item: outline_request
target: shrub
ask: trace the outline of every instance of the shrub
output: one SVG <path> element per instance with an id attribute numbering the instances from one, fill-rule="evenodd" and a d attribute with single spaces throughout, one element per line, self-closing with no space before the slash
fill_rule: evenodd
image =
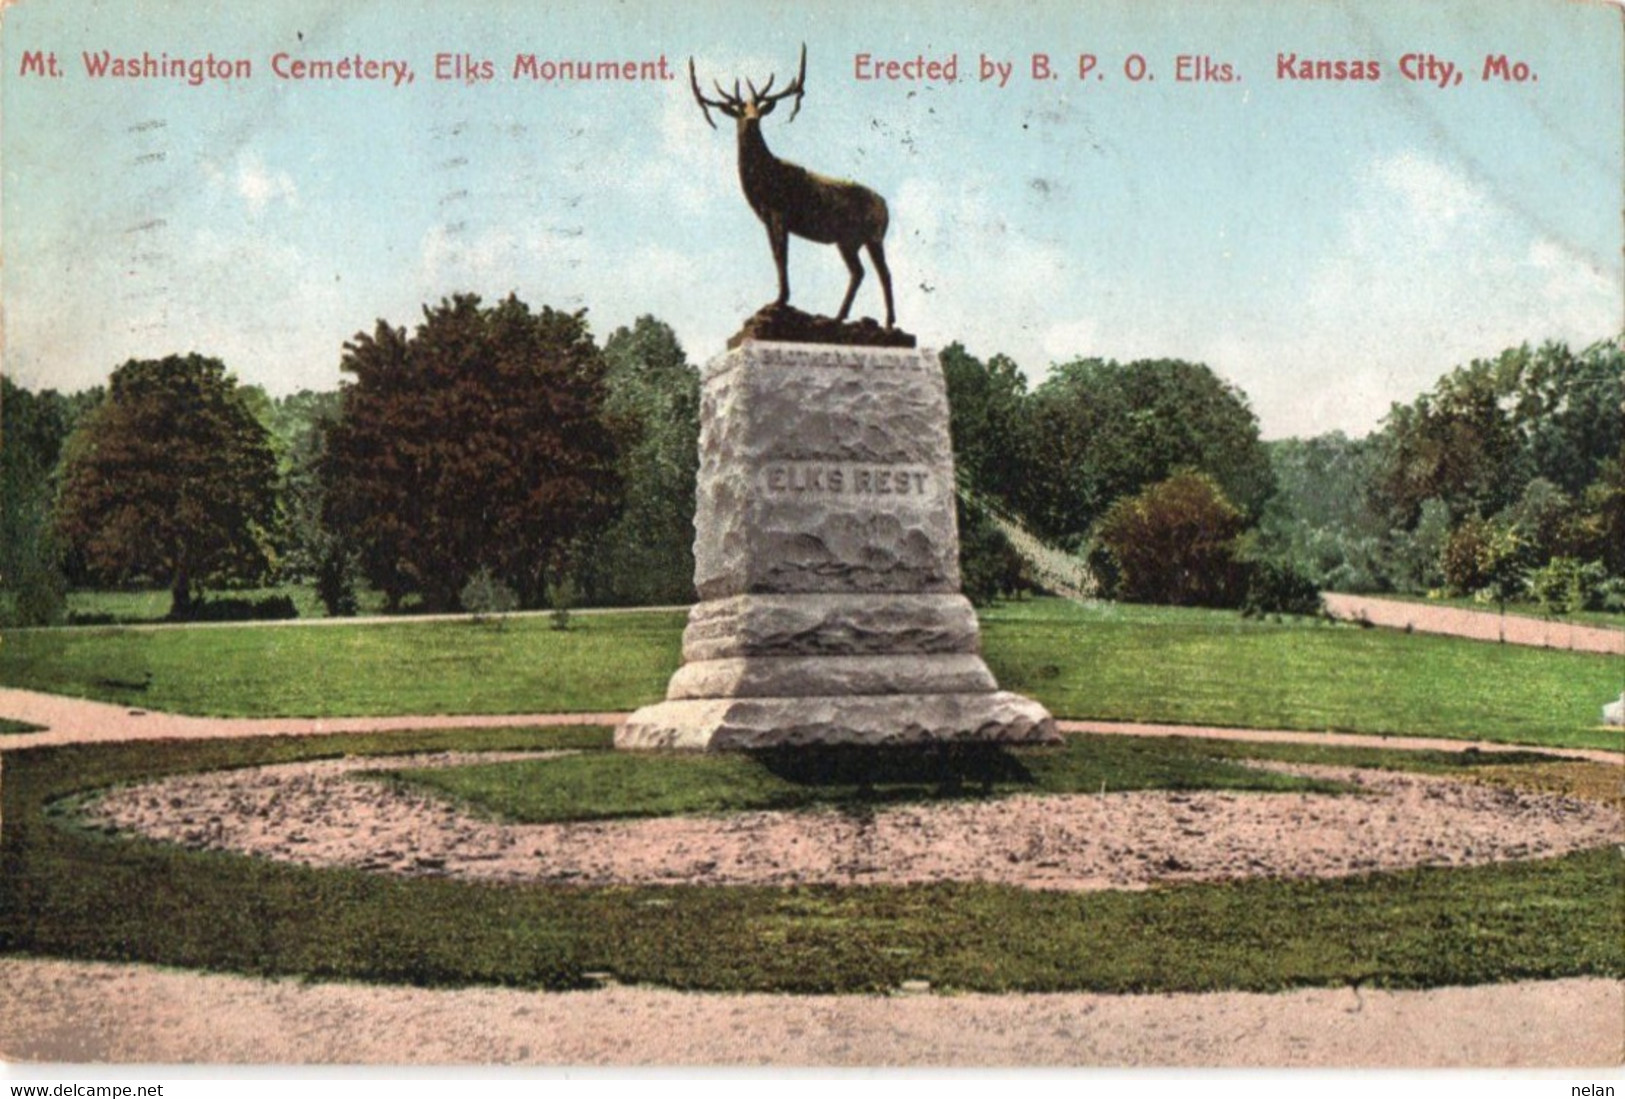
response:
<path id="1" fill-rule="evenodd" d="M 220 598 L 192 601 L 182 613 L 172 611 L 169 617 L 171 621 L 205 622 L 256 621 L 298 619 L 298 612 L 291 595 L 276 595 L 254 600 L 239 598 Z"/>
<path id="2" fill-rule="evenodd" d="M 1253 563 L 1249 569 L 1247 592 L 1242 607 L 1243 614 L 1249 616 L 1273 614 L 1315 615 L 1322 612 L 1322 599 L 1317 585 L 1309 578 L 1288 564 L 1271 561 Z"/>
<path id="3" fill-rule="evenodd" d="M 1515 528 L 1505 523 L 1469 517 L 1453 531 L 1445 547 L 1441 563 L 1447 585 L 1456 593 L 1477 596 L 1503 604 L 1522 588 L 1525 561 L 1523 554 L 1525 547 Z"/>
<path id="4" fill-rule="evenodd" d="M 1116 596 L 1129 601 L 1179 605 L 1238 606 L 1245 593 L 1245 568 L 1237 559 L 1237 540 L 1246 523 L 1240 511 L 1227 500 L 1214 478 L 1199 472 L 1183 471 L 1109 507 L 1098 530 L 1099 541 L 1116 561 L 1119 572 Z"/>
<path id="5" fill-rule="evenodd" d="M 1543 614 L 1553 617 L 1560 617 L 1597 606 L 1600 602 L 1600 588 L 1606 577 L 1600 562 L 1581 563 L 1577 558 L 1560 556 L 1554 558 L 1544 566 L 1530 571 L 1526 581 L 1528 589 L 1539 605 Z"/>
<path id="6" fill-rule="evenodd" d="M 12 618 L 16 626 L 49 626 L 64 622 L 67 609 L 66 582 L 61 573 L 52 563 L 29 560 L 20 570 L 16 579 Z"/>
<path id="7" fill-rule="evenodd" d="M 323 548 L 318 562 L 316 576 L 316 592 L 330 617 L 354 617 L 358 611 L 358 602 L 355 587 L 358 568 L 353 554 L 334 542 Z"/>
<path id="8" fill-rule="evenodd" d="M 1024 586 L 1023 562 L 1006 536 L 981 509 L 962 501 L 958 514 L 960 562 L 963 594 L 976 606 L 986 606 L 1000 598 L 1017 594 Z"/>
<path id="9" fill-rule="evenodd" d="M 561 631 L 570 629 L 571 619 L 571 608 L 577 597 L 577 588 L 572 576 L 561 573 L 553 576 L 548 585 L 548 595 L 551 608 L 550 620 L 552 629 Z"/>
<path id="10" fill-rule="evenodd" d="M 488 568 L 482 567 L 469 579 L 460 592 L 461 607 L 472 615 L 476 621 L 484 621 L 493 617 L 501 619 L 518 607 L 518 598 L 513 589 L 495 577 Z"/>

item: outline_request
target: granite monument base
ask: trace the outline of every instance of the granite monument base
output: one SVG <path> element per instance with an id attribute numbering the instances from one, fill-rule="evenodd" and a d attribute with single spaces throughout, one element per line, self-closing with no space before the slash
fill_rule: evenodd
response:
<path id="1" fill-rule="evenodd" d="M 665 702 L 636 711 L 615 733 L 618 748 L 723 750 L 821 744 L 877 745 L 979 741 L 1041 742 L 1058 739 L 1052 718 L 1038 703 L 1001 690 L 980 655 L 977 616 L 960 591 L 954 481 L 944 381 L 934 353 L 910 348 L 838 347 L 748 340 L 710 363 L 703 376 L 695 554 L 697 603 L 684 634 L 683 665 L 671 679 Z"/>

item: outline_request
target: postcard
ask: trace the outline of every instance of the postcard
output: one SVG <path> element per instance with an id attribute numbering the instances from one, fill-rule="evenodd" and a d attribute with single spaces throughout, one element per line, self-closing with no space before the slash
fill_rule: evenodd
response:
<path id="1" fill-rule="evenodd" d="M 19 1086 L 53 1066 L 240 1065 L 1553 1069 L 1617 1081 L 1625 1049 L 1619 781 L 1625 676 L 1624 20 L 1617 4 L 1550 0 L 988 3 L 300 0 L 14 0 L 0 14 L 0 413 L 0 1055 Z"/>

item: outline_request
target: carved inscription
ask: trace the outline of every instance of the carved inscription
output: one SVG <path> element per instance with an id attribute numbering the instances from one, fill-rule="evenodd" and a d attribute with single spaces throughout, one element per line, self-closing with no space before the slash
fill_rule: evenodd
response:
<path id="1" fill-rule="evenodd" d="M 837 348 L 821 347 L 814 350 L 776 346 L 759 346 L 751 349 L 751 355 L 757 363 L 765 366 L 857 369 L 867 371 L 893 371 L 922 372 L 927 369 L 924 357 L 912 351 L 902 352 L 890 352 L 870 347 L 850 351 Z"/>
<path id="2" fill-rule="evenodd" d="M 836 463 L 809 461 L 769 463 L 759 470 L 758 481 L 763 494 L 775 498 L 815 497 L 819 498 L 842 497 L 870 503 L 923 504 L 937 493 L 936 479 L 929 467 L 916 465 L 886 465 L 863 463 Z"/>

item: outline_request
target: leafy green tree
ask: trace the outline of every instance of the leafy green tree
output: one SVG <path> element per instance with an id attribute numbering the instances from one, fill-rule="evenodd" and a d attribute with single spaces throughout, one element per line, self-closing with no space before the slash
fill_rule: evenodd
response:
<path id="1" fill-rule="evenodd" d="M 1366 506 L 1377 452 L 1369 439 L 1351 439 L 1339 431 L 1305 439 L 1283 439 L 1265 443 L 1276 491 L 1267 504 L 1259 524 L 1257 546 L 1260 559 L 1274 562 L 1290 573 L 1305 576 L 1320 587 L 1342 590 L 1375 590 L 1385 586 L 1384 539 L 1387 533 L 1386 520 Z M 1435 566 L 1438 546 L 1431 551 Z"/>
<path id="2" fill-rule="evenodd" d="M 618 328 L 606 341 L 605 416 L 616 436 L 623 501 L 620 514 L 599 540 L 585 584 L 598 599 L 620 603 L 653 604 L 693 601 L 693 553 L 699 425 L 699 377 L 668 324 L 646 315 L 629 327 Z"/>
<path id="3" fill-rule="evenodd" d="M 534 311 L 513 296 L 486 308 L 475 295 L 458 295 L 430 308 L 413 334 L 379 320 L 373 334 L 359 333 L 346 345 L 342 368 L 355 378 L 343 388 L 342 415 L 325 433 L 326 452 L 321 459 L 324 524 L 347 546 L 355 547 L 362 572 L 395 608 L 409 593 L 419 593 L 427 610 L 455 610 L 467 581 L 482 567 L 517 593 L 523 606 L 541 605 L 548 571 L 571 568 L 580 545 L 614 515 L 619 491 L 614 440 L 603 418 L 605 364 L 581 312 Z"/>
<path id="4" fill-rule="evenodd" d="M 1472 514 L 1487 518 L 1514 503 L 1533 479 L 1542 478 L 1573 498 L 1597 480 L 1625 437 L 1625 353 L 1614 343 L 1599 343 L 1576 355 L 1565 344 L 1549 343 L 1533 350 L 1526 345 L 1456 368 L 1411 405 L 1395 405 L 1380 436 L 1384 454 L 1374 485 L 1376 499 L 1400 528 L 1414 525 L 1422 499 L 1445 499 L 1456 519 Z"/>
<path id="5" fill-rule="evenodd" d="M 1528 474 L 1548 480 L 1573 498 L 1601 477 L 1604 466 L 1618 455 L 1625 436 L 1625 352 L 1615 341 L 1603 341 L 1575 354 L 1563 343 L 1547 343 L 1532 351 L 1526 346 L 1504 352 L 1495 362 L 1497 389 L 1522 442 Z"/>
<path id="6" fill-rule="evenodd" d="M 52 530 L 52 507 L 58 481 L 58 467 L 64 446 L 83 410 L 99 399 L 99 392 L 69 398 L 51 390 L 35 393 L 15 385 L 7 378 L 0 377 L 0 586 L 12 594 L 12 620 L 18 625 L 45 625 L 60 620 L 65 611 L 66 587 L 60 548 Z"/>
<path id="7" fill-rule="evenodd" d="M 56 518 L 56 530 L 92 578 L 115 584 L 146 577 L 171 587 L 173 616 L 189 614 L 197 589 L 222 582 L 258 583 L 271 571 L 277 508 L 275 459 L 268 433 L 252 412 L 237 383 L 219 360 L 195 354 L 127 362 L 111 375 L 106 399 L 86 416 L 68 443 Z"/>
<path id="8" fill-rule="evenodd" d="M 1625 579 L 1625 441 L 1622 441 L 1620 452 L 1600 465 L 1597 479 L 1584 489 L 1569 536 L 1584 560 L 1600 560 L 1609 575 Z"/>
<path id="9" fill-rule="evenodd" d="M 1116 563 L 1116 596 L 1127 601 L 1181 605 L 1238 606 L 1246 593 L 1246 570 L 1238 560 L 1238 539 L 1247 525 L 1244 514 L 1227 500 L 1217 480 L 1204 473 L 1186 469 L 1135 494 L 1113 502 L 1100 523 L 1096 538 Z"/>
<path id="10" fill-rule="evenodd" d="M 337 551 L 330 545 L 334 537 L 323 527 L 321 514 L 323 490 L 320 468 L 325 449 L 325 432 L 341 416 L 342 396 L 338 391 L 318 392 L 304 390 L 272 401 L 267 418 L 278 460 L 285 541 L 281 573 L 289 579 L 304 580 L 316 577 L 325 559 Z"/>
<path id="11" fill-rule="evenodd" d="M 1275 487 L 1268 455 L 1260 440 L 1258 422 L 1244 395 L 1205 366 L 1177 360 L 1144 360 L 1127 363 L 1087 359 L 1056 366 L 1028 402 L 1033 454 L 1022 511 L 1043 536 L 1078 543 L 1112 503 L 1166 479 L 1182 468 L 1206 473 L 1248 520 L 1256 520 Z"/>
<path id="12" fill-rule="evenodd" d="M 1032 461 L 1033 440 L 1028 417 L 1026 380 L 1017 364 L 1006 355 L 995 355 L 985 363 L 971 355 L 956 341 L 940 353 L 950 412 L 950 431 L 957 475 L 976 492 L 995 498 L 1011 511 L 1019 508 Z"/>
<path id="13" fill-rule="evenodd" d="M 1478 361 L 1443 378 L 1432 393 L 1421 396 L 1413 405 L 1392 407 L 1382 435 L 1383 459 L 1373 485 L 1375 497 L 1397 528 L 1413 528 L 1425 499 L 1444 499 L 1456 520 L 1468 515 L 1489 516 L 1512 502 L 1529 477 L 1517 429 L 1502 405 L 1493 364 Z"/>

